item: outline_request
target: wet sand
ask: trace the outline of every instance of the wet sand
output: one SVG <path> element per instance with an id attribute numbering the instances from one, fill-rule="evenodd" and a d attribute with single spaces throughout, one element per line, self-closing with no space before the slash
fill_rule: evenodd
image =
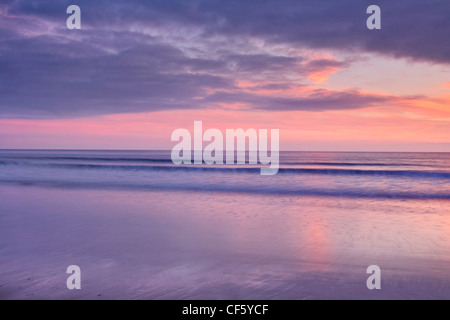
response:
<path id="1" fill-rule="evenodd" d="M 140 192 L 60 189 L 25 186 L 1 186 L 0 211 L 0 299 L 9 299 L 450 299 L 450 203 L 446 200 L 419 200 L 359 199 L 261 195 L 257 196 L 198 192 Z M 80 266 L 82 273 L 82 289 L 71 291 L 66 288 L 66 267 L 76 264 Z M 370 291 L 366 286 L 366 267 L 377 264 L 382 269 L 382 289 Z"/>

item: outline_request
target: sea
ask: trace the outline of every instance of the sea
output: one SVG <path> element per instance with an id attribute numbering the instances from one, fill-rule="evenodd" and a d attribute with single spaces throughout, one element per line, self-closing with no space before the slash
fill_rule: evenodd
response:
<path id="1" fill-rule="evenodd" d="M 52 150 L 0 150 L 0 299 L 334 299 L 450 299 L 450 153 L 350 152 L 280 152 L 280 168 L 275 176 L 260 175 L 260 165 L 173 165 L 168 151 Z M 82 273 L 82 290 L 67 290 L 67 266 L 78 265 Z M 368 268 L 375 265 L 381 269 L 381 289 L 370 290 L 367 285 Z"/>

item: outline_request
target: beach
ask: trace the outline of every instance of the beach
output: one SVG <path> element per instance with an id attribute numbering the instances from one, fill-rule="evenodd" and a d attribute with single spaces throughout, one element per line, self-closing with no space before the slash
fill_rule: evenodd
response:
<path id="1" fill-rule="evenodd" d="M 4 151 L 0 154 L 0 299 L 332 299 L 450 299 L 450 200 L 449 155 L 408 154 L 384 155 L 370 154 L 306 153 L 284 154 L 280 173 L 272 177 L 260 176 L 257 169 L 248 166 L 228 168 L 204 167 L 183 169 L 170 164 L 165 153 L 102 152 Z M 68 290 L 66 268 L 76 264 L 81 268 L 82 290 Z M 381 290 L 368 290 L 366 268 L 375 264 L 381 268 Z"/>

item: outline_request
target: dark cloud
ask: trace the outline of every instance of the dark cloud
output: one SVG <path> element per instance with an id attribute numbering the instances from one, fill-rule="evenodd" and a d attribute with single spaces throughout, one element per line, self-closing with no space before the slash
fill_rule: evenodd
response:
<path id="1" fill-rule="evenodd" d="M 54 38 L 40 37 L 41 38 L 14 40 L 6 44 L 7 49 L 0 54 L 0 70 L 2 75 L 0 79 L 0 112 L 5 117 L 54 117 L 152 111 L 170 109 L 200 108 L 195 98 L 204 96 L 207 89 L 235 88 L 231 81 L 219 76 L 186 72 L 198 65 L 201 70 L 206 65 L 195 59 L 189 60 L 175 48 L 165 45 L 141 45 L 116 53 L 106 54 L 94 46 L 86 46 L 80 42 L 72 42 L 68 45 L 57 45 Z"/>
<path id="2" fill-rule="evenodd" d="M 357 91 L 332 92 L 318 91 L 300 99 L 261 96 L 240 91 L 234 81 L 243 75 L 266 83 L 249 89 L 281 90 L 289 87 L 289 79 L 294 71 L 298 77 L 306 78 L 309 73 L 334 68 L 347 68 L 351 62 L 326 59 L 310 60 L 304 57 L 254 51 L 247 39 L 256 38 L 263 44 L 279 44 L 289 48 L 331 49 L 354 52 L 371 52 L 390 56 L 442 63 L 450 63 L 450 44 L 448 37 L 450 30 L 450 5 L 448 0 L 415 0 L 377 1 L 382 8 L 382 30 L 370 31 L 365 27 L 366 9 L 373 1 L 338 0 L 244 0 L 191 0 L 69 1 L 3 0 L 0 6 L 0 117 L 72 117 L 99 114 L 138 112 L 173 109 L 205 108 L 224 103 L 245 103 L 248 108 L 270 110 L 301 110 L 318 111 L 334 109 L 353 109 L 391 102 L 396 98 L 362 94 Z M 75 32 L 65 29 L 66 7 L 77 3 L 82 9 L 83 29 Z M 218 40 L 222 48 L 215 47 Z"/>
<path id="3" fill-rule="evenodd" d="M 253 90 L 267 90 L 271 91 L 282 90 L 287 90 L 292 88 L 292 85 L 291 85 L 287 83 L 271 83 L 267 84 L 255 86 L 246 89 Z M 300 85 L 295 85 L 298 87 L 300 87 Z"/>
<path id="4" fill-rule="evenodd" d="M 331 91 L 322 89 L 318 89 L 302 97 L 296 98 L 289 98 L 257 95 L 244 92 L 235 93 L 223 92 L 218 92 L 210 96 L 205 99 L 207 103 L 216 103 L 218 104 L 227 103 L 231 104 L 238 103 L 244 104 L 246 109 L 278 111 L 310 111 L 317 112 L 331 110 L 342 110 L 357 109 L 363 107 L 370 107 L 382 103 L 385 105 L 403 100 L 416 99 L 419 97 L 405 97 L 401 98 L 392 96 L 380 95 L 363 94 L 356 90 L 350 90 L 342 92 Z"/>
<path id="5" fill-rule="evenodd" d="M 218 34 L 230 36 L 243 36 L 248 35 L 257 36 L 268 41 L 282 42 L 305 45 L 315 48 L 356 49 L 402 57 L 406 57 L 437 62 L 450 63 L 450 45 L 448 39 L 450 28 L 450 3 L 446 0 L 403 0 L 389 1 L 383 0 L 375 1 L 382 9 L 382 30 L 372 31 L 368 30 L 365 25 L 367 17 L 366 10 L 374 1 L 336 0 L 259 0 L 141 0 L 119 1 L 102 0 L 52 1 L 9 0 L 2 3 L 13 14 L 19 15 L 23 14 L 40 16 L 58 21 L 64 20 L 61 14 L 69 4 L 78 4 L 83 8 L 84 22 L 89 25 L 110 25 L 143 22 L 153 26 L 173 23 L 182 26 L 202 26 L 205 36 Z"/>
<path id="6" fill-rule="evenodd" d="M 295 68 L 302 59 L 298 57 L 290 57 L 276 56 L 264 54 L 257 54 L 259 55 L 251 54 L 244 55 L 230 55 L 225 58 L 229 64 L 232 64 L 232 68 L 238 71 L 245 72 L 260 72 L 261 70 L 270 71 L 284 71 L 290 68 Z"/>
<path id="7" fill-rule="evenodd" d="M 307 71 L 313 72 L 322 70 L 330 68 L 344 68 L 349 66 L 351 62 L 345 61 L 341 61 L 326 59 L 320 59 L 316 60 L 313 60 L 306 63 L 305 67 Z"/>

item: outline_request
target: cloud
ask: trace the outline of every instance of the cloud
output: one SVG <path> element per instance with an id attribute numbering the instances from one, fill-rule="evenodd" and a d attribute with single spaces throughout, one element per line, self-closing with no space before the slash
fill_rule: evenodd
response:
<path id="1" fill-rule="evenodd" d="M 385 95 L 367 94 L 362 93 L 357 90 L 350 90 L 342 92 L 322 89 L 316 89 L 309 93 L 300 97 L 278 97 L 257 95 L 245 92 L 237 92 L 233 93 L 223 92 L 218 92 L 206 98 L 205 102 L 210 104 L 214 103 L 219 105 L 224 104 L 234 104 L 239 103 L 243 105 L 242 109 L 246 110 L 250 109 L 254 110 L 277 111 L 308 111 L 319 112 L 331 110 L 347 110 L 365 108 L 381 104 L 386 106 L 395 103 L 412 101 L 420 97 L 398 97 Z"/>
<path id="2" fill-rule="evenodd" d="M 182 0 L 160 1 L 131 0 L 126 2 L 103 0 L 95 1 L 79 0 L 75 2 L 85 9 L 85 23 L 94 27 L 107 25 L 112 28 L 116 25 L 144 23 L 151 26 L 175 24 L 181 27 L 194 26 L 202 28 L 203 35 L 256 36 L 269 41 L 306 45 L 316 48 L 355 49 L 392 55 L 398 57 L 406 57 L 437 62 L 450 63 L 450 46 L 447 40 L 450 27 L 448 0 L 411 0 L 381 1 L 379 4 L 382 10 L 382 30 L 368 31 L 365 24 L 367 18 L 366 9 L 372 3 L 367 1 L 341 0 L 323 0 L 319 3 L 314 0 L 245 0 Z M 12 14 L 41 16 L 61 22 L 61 14 L 72 1 L 17 1 L 7 0 L 3 4 Z"/>
<path id="3" fill-rule="evenodd" d="M 271 72 L 276 71 L 285 71 L 291 68 L 295 68 L 302 59 L 299 57 L 273 56 L 274 55 L 260 54 L 257 55 L 253 54 L 244 55 L 232 55 L 225 57 L 229 64 L 232 64 L 232 69 L 241 72 L 250 73 L 254 72 L 269 71 Z"/>
<path id="4" fill-rule="evenodd" d="M 331 74 L 352 64 L 352 60 L 344 61 L 333 58 L 320 58 L 299 54 L 304 49 L 332 49 L 357 53 L 366 52 L 439 63 L 450 63 L 448 0 L 408 0 L 382 3 L 383 30 L 370 31 L 365 28 L 366 10 L 369 3 L 351 0 L 295 1 L 238 0 L 105 1 L 36 1 L 4 0 L 0 6 L 0 118 L 55 118 L 184 109 L 201 109 L 220 107 L 227 103 L 236 103 L 253 110 L 300 110 L 317 111 L 360 108 L 397 101 L 404 98 L 366 94 L 353 90 L 338 92 L 316 90 L 300 98 L 280 95 L 269 97 L 248 90 L 288 90 L 293 86 L 298 87 L 311 79 L 317 83 L 323 82 Z M 70 31 L 65 28 L 66 9 L 69 4 L 78 4 L 82 9 L 82 31 Z M 245 79 L 255 85 L 244 92 L 236 83 Z"/>
<path id="5" fill-rule="evenodd" d="M 5 117 L 56 117 L 151 111 L 167 109 L 182 109 L 199 107 L 195 102 L 194 97 L 206 95 L 207 90 L 233 88 L 232 82 L 222 77 L 206 74 L 190 73 L 185 70 L 192 68 L 205 68 L 205 64 L 195 59 L 188 59 L 176 49 L 165 45 L 152 45 L 138 46 L 113 54 L 106 54 L 92 46 L 87 46 L 83 43 L 74 43 L 58 46 L 54 38 L 42 38 L 12 41 L 7 43 L 8 48 L 0 54 L 0 96 L 1 114 Z"/>
<path id="6" fill-rule="evenodd" d="M 322 83 L 328 80 L 329 76 L 334 73 L 338 72 L 339 70 L 350 66 L 350 61 L 341 61 L 330 59 L 317 59 L 308 62 L 305 66 L 305 70 L 310 74 L 309 78 L 313 80 L 314 83 Z"/>
<path id="7" fill-rule="evenodd" d="M 203 36 L 222 35 L 229 37 L 255 36 L 267 41 L 282 42 L 294 45 L 305 45 L 315 48 L 355 49 L 423 60 L 446 63 L 450 63 L 450 46 L 448 42 L 449 18 L 450 10 L 447 0 L 409 0 L 383 1 L 379 4 L 382 10 L 382 30 L 368 31 L 365 24 L 368 16 L 365 11 L 372 2 L 348 0 L 323 0 L 319 3 L 314 0 L 245 0 L 195 0 L 147 1 L 141 0 L 119 1 L 101 0 L 97 1 L 79 0 L 75 2 L 83 9 L 83 21 L 87 26 L 111 28 L 142 24 L 152 27 L 172 25 L 178 25 L 180 29 L 195 26 L 201 28 Z M 10 14 L 34 16 L 61 22 L 64 18 L 65 8 L 74 1 L 45 1 L 7 0 L 2 3 Z"/>

